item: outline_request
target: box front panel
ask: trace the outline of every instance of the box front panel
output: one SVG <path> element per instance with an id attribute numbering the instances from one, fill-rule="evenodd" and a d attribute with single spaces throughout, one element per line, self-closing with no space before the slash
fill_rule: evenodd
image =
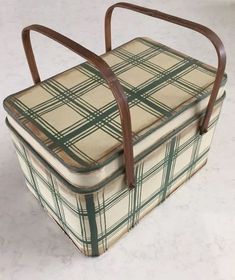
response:
<path id="1" fill-rule="evenodd" d="M 80 194 L 68 189 L 65 181 L 61 178 L 44 162 L 38 156 L 33 150 L 12 131 L 12 137 L 22 170 L 24 174 L 27 186 L 40 203 L 56 221 L 83 253 L 90 256 L 94 256 L 99 255 L 105 251 L 121 236 L 135 226 L 138 221 L 153 208 L 163 201 L 184 182 L 188 179 L 206 163 L 208 152 L 220 111 L 222 102 L 220 102 L 214 109 L 208 132 L 201 137 L 198 132 L 199 119 L 191 120 L 184 127 L 176 129 L 172 128 L 172 134 L 166 139 L 162 139 L 148 151 L 146 156 L 135 165 L 136 183 L 136 187 L 130 191 L 126 186 L 123 175 L 117 177 L 105 186 L 96 192 L 88 194 Z"/>

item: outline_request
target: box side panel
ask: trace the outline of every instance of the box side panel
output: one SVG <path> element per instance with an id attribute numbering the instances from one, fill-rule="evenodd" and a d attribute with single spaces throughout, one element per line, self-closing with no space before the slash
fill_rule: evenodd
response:
<path id="1" fill-rule="evenodd" d="M 14 144 L 17 155 L 27 186 L 34 196 L 37 198 L 41 205 L 48 213 L 59 225 L 81 251 L 86 255 L 92 255 L 92 250 L 90 228 L 86 197 L 73 192 L 67 189 L 59 179 L 51 172 L 46 168 L 13 132 L 11 132 L 12 139 Z"/>

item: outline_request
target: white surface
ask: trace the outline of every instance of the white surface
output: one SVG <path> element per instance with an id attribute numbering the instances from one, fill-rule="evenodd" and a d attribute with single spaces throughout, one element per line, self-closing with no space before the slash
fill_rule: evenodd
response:
<path id="1" fill-rule="evenodd" d="M 235 19 L 235 2 L 214 0 L 206 1 L 173 1 L 140 1 L 130 2 L 154 8 L 199 22 L 208 26 L 219 34 L 226 46 L 228 61 L 226 72 L 228 73 L 227 94 L 207 166 L 190 181 L 163 204 L 154 210 L 134 229 L 111 248 L 107 253 L 97 258 L 86 258 L 79 252 L 56 224 L 46 215 L 26 188 L 16 158 L 4 120 L 5 113 L 0 106 L 0 127 L 1 131 L 0 146 L 0 280 L 40 279 L 83 279 L 133 279 L 228 280 L 235 279 L 235 119 L 234 115 L 235 95 L 234 71 L 235 59 L 235 37 L 234 33 Z M 0 81 L 1 99 L 10 94 L 32 85 L 21 43 L 20 32 L 24 26 L 34 23 L 39 23 L 53 28 L 69 36 L 97 53 L 104 53 L 103 18 L 106 8 L 115 1 L 106 0 L 80 1 L 82 0 L 58 1 L 48 0 L 34 1 L 0 0 L 0 34 L 1 38 L 0 51 Z M 206 39 L 189 31 L 161 21 L 119 10 L 121 20 L 118 21 L 117 10 L 114 15 L 114 41 L 117 45 L 137 36 L 147 36 L 215 65 L 215 52 Z M 82 60 L 62 47 L 36 34 L 33 39 L 42 77 L 45 78 L 80 63 Z"/>

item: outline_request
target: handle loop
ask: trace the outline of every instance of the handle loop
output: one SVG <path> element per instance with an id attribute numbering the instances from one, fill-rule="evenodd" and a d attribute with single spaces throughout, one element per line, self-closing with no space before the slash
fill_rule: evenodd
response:
<path id="1" fill-rule="evenodd" d="M 206 133 L 208 128 L 209 123 L 213 109 L 218 93 L 221 84 L 225 69 L 226 61 L 226 55 L 224 47 L 222 42 L 218 36 L 214 32 L 208 28 L 200 24 L 181 18 L 158 11 L 131 4 L 129 3 L 121 2 L 110 6 L 106 12 L 105 19 L 105 38 L 106 50 L 107 52 L 111 50 L 111 19 L 114 8 L 122 8 L 130 10 L 156 18 L 158 18 L 193 30 L 200 33 L 206 37 L 211 41 L 215 48 L 217 53 L 218 59 L 218 66 L 214 83 L 211 95 L 208 104 L 204 118 L 202 124 L 200 128 L 200 134 Z"/>
<path id="2" fill-rule="evenodd" d="M 35 31 L 42 34 L 59 43 L 81 56 L 98 69 L 108 84 L 117 102 L 120 115 L 122 128 L 123 138 L 123 144 L 125 165 L 126 181 L 127 185 L 131 188 L 135 187 L 134 167 L 133 150 L 132 137 L 131 122 L 130 113 L 126 96 L 117 78 L 106 62 L 102 58 L 98 56 L 94 53 L 79 44 L 59 33 L 49 28 L 39 25 L 32 25 L 23 29 L 22 34 L 23 45 L 28 63 L 34 83 L 36 84 L 40 82 L 40 78 L 37 67 L 31 43 L 30 36 L 30 30 Z"/>

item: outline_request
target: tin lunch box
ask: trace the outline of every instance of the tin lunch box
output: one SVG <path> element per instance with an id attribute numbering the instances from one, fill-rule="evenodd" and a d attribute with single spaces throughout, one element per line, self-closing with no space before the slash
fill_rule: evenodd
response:
<path id="1" fill-rule="evenodd" d="M 122 236 L 132 229 L 144 215 L 162 202 L 180 186 L 206 164 L 209 150 L 225 96 L 224 87 L 226 82 L 225 65 L 226 58 L 223 44 L 216 34 L 205 26 L 157 11 L 126 3 L 117 3 L 107 10 L 105 18 L 105 31 L 106 53 L 99 56 L 79 44 L 49 28 L 39 25 L 32 25 L 24 29 L 22 35 L 24 48 L 33 79 L 35 85 L 7 97 L 4 101 L 4 107 L 7 113 L 6 122 L 10 130 L 14 145 L 27 186 L 42 206 L 71 239 L 81 252 L 88 256 L 97 256 L 103 253 Z M 218 67 L 213 67 L 149 38 L 143 37 L 136 38 L 116 48 L 111 48 L 111 21 L 112 13 L 115 8 L 123 8 L 174 23 L 196 31 L 207 37 L 215 47 L 218 57 Z M 32 48 L 30 37 L 31 31 L 38 32 L 63 45 L 83 57 L 85 62 L 43 81 L 40 80 Z"/>

